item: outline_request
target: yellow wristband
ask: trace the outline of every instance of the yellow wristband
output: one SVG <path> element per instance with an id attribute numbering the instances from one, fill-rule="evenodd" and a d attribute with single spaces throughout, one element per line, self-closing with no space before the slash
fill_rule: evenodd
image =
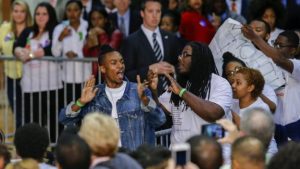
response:
<path id="1" fill-rule="evenodd" d="M 86 105 L 84 104 L 82 104 L 79 100 L 79 98 L 75 103 L 78 107 L 82 107 Z"/>

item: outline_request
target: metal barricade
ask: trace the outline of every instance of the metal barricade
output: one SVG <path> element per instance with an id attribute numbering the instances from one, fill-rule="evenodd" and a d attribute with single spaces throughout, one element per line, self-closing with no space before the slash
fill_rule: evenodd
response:
<path id="1" fill-rule="evenodd" d="M 92 72 L 92 63 L 97 63 L 97 58 L 75 58 L 71 59 L 59 57 L 44 57 L 40 59 L 34 59 L 22 64 L 22 79 L 9 77 L 9 74 L 18 74 L 17 68 L 21 62 L 14 57 L 8 57 L 0 56 L 0 61 L 4 61 L 4 66 L 5 72 L 2 77 L 4 82 L 4 88 L 0 90 L 0 126 L 5 134 L 7 144 L 11 143 L 12 139 L 8 139 L 14 134 L 16 128 L 28 122 L 35 122 L 47 128 L 51 139 L 51 143 L 55 143 L 58 137 L 59 130 L 63 129 L 58 122 L 58 116 L 60 109 L 66 106 L 71 101 L 73 101 L 80 97 L 81 90 L 86 80 Z M 98 73 L 98 82 L 101 82 L 101 74 Z"/>
<path id="2" fill-rule="evenodd" d="M 87 77 L 80 78 L 76 72 L 82 66 L 86 63 L 91 66 L 87 69 L 81 68 L 83 76 L 92 72 L 92 63 L 97 63 L 97 58 L 75 58 L 71 59 L 59 57 L 44 57 L 40 59 L 34 59 L 22 65 L 22 80 L 8 77 L 7 71 L 14 71 L 17 75 L 17 65 L 21 62 L 14 57 L 0 56 L 0 60 L 10 64 L 11 67 L 16 67 L 11 70 L 6 70 L 7 65 L 3 65 L 6 73 L 1 77 L 4 79 L 4 89 L 0 89 L 0 129 L 4 130 L 6 144 L 11 144 L 14 133 L 16 128 L 28 122 L 36 122 L 48 129 L 52 145 L 54 145 L 58 137 L 59 131 L 62 127 L 58 122 L 58 117 L 60 109 L 67 106 L 67 104 L 79 98 L 81 93 L 81 90 Z M 165 147 L 169 147 L 170 143 L 170 137 L 171 129 L 156 131 L 156 144 Z M 101 73 L 98 73 L 97 79 L 99 84 L 101 81 Z M 74 70 L 68 72 L 66 66 Z M 71 84 L 72 78 L 75 82 Z M 46 108 L 41 106 L 46 104 Z M 61 83 L 61 85 L 52 82 Z M 44 77 L 45 73 L 48 77 Z M 20 87 L 19 92 L 18 87 Z"/>
<path id="3" fill-rule="evenodd" d="M 170 140 L 171 130 L 173 129 L 169 128 L 171 129 L 166 129 L 158 131 L 155 132 L 156 140 L 156 145 L 158 146 L 162 146 L 168 148 L 170 145 Z"/>

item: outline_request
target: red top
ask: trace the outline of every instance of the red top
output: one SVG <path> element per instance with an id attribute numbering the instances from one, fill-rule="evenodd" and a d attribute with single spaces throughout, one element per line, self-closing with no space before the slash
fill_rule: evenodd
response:
<path id="1" fill-rule="evenodd" d="M 112 34 L 110 38 L 107 33 L 105 33 L 99 34 L 98 39 L 99 45 L 94 47 L 88 48 L 86 43 L 83 48 L 83 53 L 85 57 L 98 57 L 100 53 L 100 46 L 105 45 L 103 44 L 107 44 L 109 45 L 113 48 L 117 50 L 119 49 L 122 41 L 122 34 L 119 30 L 115 30 Z M 96 77 L 98 74 L 98 63 L 93 63 L 92 68 L 93 75 Z"/>
<path id="2" fill-rule="evenodd" d="M 203 16 L 197 12 L 193 11 L 186 11 L 181 13 L 181 22 L 179 28 L 179 30 L 183 38 L 187 39 L 185 40 L 201 42 L 207 44 L 209 44 L 213 37 L 215 33 L 216 32 L 214 27 L 212 25 L 208 20 L 208 19 Z"/>

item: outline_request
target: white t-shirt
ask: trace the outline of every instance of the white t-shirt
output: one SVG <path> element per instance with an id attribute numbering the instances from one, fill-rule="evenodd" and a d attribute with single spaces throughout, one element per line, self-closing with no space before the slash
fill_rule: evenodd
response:
<path id="1" fill-rule="evenodd" d="M 43 91 L 53 90 L 62 88 L 62 85 L 60 73 L 60 64 L 50 61 L 32 60 L 23 64 L 23 74 L 21 82 L 21 84 L 23 92 L 27 93 Z M 33 33 L 30 34 L 28 38 L 31 40 L 27 43 L 29 43 L 30 49 L 33 52 L 39 48 L 41 47 L 43 48 L 50 44 L 51 42 L 49 39 L 49 33 L 45 31 L 39 40 L 31 39 L 33 35 Z"/>
<path id="2" fill-rule="evenodd" d="M 273 41 L 274 43 L 280 33 L 284 31 L 284 30 L 277 28 L 275 28 L 273 32 L 270 33 L 270 38 L 268 40 L 268 44 L 272 46 L 273 46 Z"/>
<path id="3" fill-rule="evenodd" d="M 300 118 L 300 105 L 299 107 L 300 100 L 300 60 L 292 59 L 290 60 L 293 62 L 294 68 L 292 74 L 284 70 L 282 70 L 284 73 L 286 80 L 286 86 L 283 88 L 276 91 L 276 93 L 278 97 L 278 103 L 276 111 L 274 116 L 274 120 L 276 124 L 285 125 L 298 121 Z"/>
<path id="4" fill-rule="evenodd" d="M 105 91 L 108 98 L 112 105 L 112 111 L 111 115 L 114 119 L 118 119 L 118 116 L 116 104 L 119 99 L 123 96 L 126 86 L 127 82 L 125 81 L 123 81 L 123 84 L 118 88 L 110 88 L 107 86 L 105 87 Z"/>
<path id="5" fill-rule="evenodd" d="M 175 105 L 171 105 L 171 111 L 173 118 L 173 123 L 171 135 L 171 144 L 184 142 L 189 138 L 194 135 L 201 134 L 201 125 L 206 124 L 210 123 L 208 122 L 203 119 L 189 108 L 185 109 L 184 106 L 186 105 L 182 104 L 178 106 L 180 107 L 175 107 Z M 212 74 L 210 96 L 208 100 L 212 102 L 217 104 L 222 107 L 224 111 L 226 116 L 227 113 L 229 113 L 230 107 L 232 103 L 232 91 L 230 85 L 227 80 L 215 74 Z M 207 96 L 206 99 L 207 101 Z"/>
<path id="6" fill-rule="evenodd" d="M 249 110 L 255 108 L 260 108 L 266 110 L 271 113 L 268 105 L 262 101 L 262 99 L 258 97 L 256 101 L 247 107 L 245 108 L 240 109 L 238 103 L 239 102 L 234 102 L 232 109 L 235 112 L 241 117 Z M 268 155 L 272 156 L 278 151 L 276 142 L 274 138 L 275 137 L 272 137 L 267 153 Z"/>
<path id="7" fill-rule="evenodd" d="M 85 40 L 85 38 L 87 34 L 88 23 L 85 21 L 81 19 L 80 21 L 80 25 L 77 30 L 74 29 L 70 26 L 68 21 L 65 21 L 55 27 L 53 34 L 52 54 L 56 57 L 60 57 L 62 56 L 66 58 L 66 53 L 70 51 L 72 51 L 76 53 L 78 58 L 83 58 L 83 48 Z M 91 63 L 87 62 L 76 62 L 69 60 L 71 61 L 64 61 L 63 63 L 62 80 L 67 83 L 81 83 L 86 81 L 92 72 L 91 73 L 92 69 Z M 58 40 L 61 33 L 64 29 L 66 27 L 68 27 L 71 31 L 71 35 L 64 38 L 61 42 Z"/>
<path id="8" fill-rule="evenodd" d="M 275 92 L 273 88 L 270 86 L 266 84 L 265 83 L 262 93 L 263 94 L 276 105 L 277 105 L 277 97 Z M 238 113 L 240 111 L 239 106 L 239 100 L 237 99 L 233 99 L 233 103 L 231 107 L 231 111 L 236 112 L 234 113 Z M 232 116 L 230 112 L 228 119 L 232 119 Z M 269 106 L 267 110 L 270 111 Z M 260 97 L 261 101 L 264 101 L 261 99 Z M 262 106 L 265 107 L 265 105 Z M 267 103 L 266 105 L 268 106 Z"/>
<path id="9" fill-rule="evenodd" d="M 263 89 L 262 94 L 264 95 L 276 105 L 277 105 L 277 97 L 275 92 L 273 88 L 267 84 L 265 84 Z"/>
<path id="10" fill-rule="evenodd" d="M 117 109 L 116 105 L 118 100 L 123 96 L 126 86 L 127 82 L 125 81 L 123 81 L 123 84 L 118 88 L 110 88 L 107 86 L 105 86 L 105 91 L 108 98 L 112 105 L 112 110 L 111 114 L 112 118 L 114 118 L 116 121 L 118 126 L 119 126 L 118 117 Z M 118 144 L 120 148 L 122 146 L 121 139 L 119 139 L 119 143 Z"/>

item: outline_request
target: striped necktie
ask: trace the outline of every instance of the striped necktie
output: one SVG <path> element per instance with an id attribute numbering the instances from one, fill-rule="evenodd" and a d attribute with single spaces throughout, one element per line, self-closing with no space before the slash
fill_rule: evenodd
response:
<path id="1" fill-rule="evenodd" d="M 160 47 L 156 38 L 157 37 L 157 33 L 154 32 L 152 35 L 153 39 L 153 51 L 154 51 L 157 62 L 159 62 L 163 61 L 164 58 Z M 167 82 L 166 78 L 163 76 L 161 76 L 160 79 L 162 81 L 162 85 L 164 90 L 167 90 L 168 85 Z"/>
<path id="2" fill-rule="evenodd" d="M 157 36 L 158 35 L 154 32 L 152 36 L 153 36 L 153 50 L 155 54 L 156 58 L 156 59 L 158 62 L 163 61 L 163 56 L 161 50 L 161 49 L 156 38 Z"/>
<path id="3" fill-rule="evenodd" d="M 120 19 L 120 25 L 119 26 L 120 30 L 124 37 L 127 37 L 125 26 L 125 20 L 123 16 L 121 16 Z"/>

